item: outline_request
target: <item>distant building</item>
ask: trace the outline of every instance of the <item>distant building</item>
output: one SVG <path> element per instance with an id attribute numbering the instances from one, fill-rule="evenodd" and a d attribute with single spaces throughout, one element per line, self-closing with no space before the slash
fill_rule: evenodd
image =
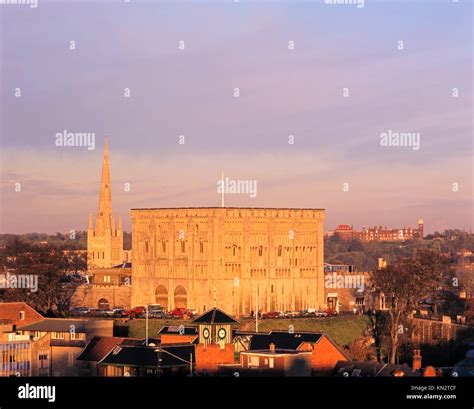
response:
<path id="1" fill-rule="evenodd" d="M 277 349 L 274 344 L 270 344 L 267 349 L 244 352 L 240 353 L 241 366 L 243 370 L 250 370 L 262 375 L 298 376 L 311 376 L 311 351 L 301 351 L 281 348 Z"/>
<path id="2" fill-rule="evenodd" d="M 109 320 L 59 319 L 54 319 L 46 318 L 41 321 L 26 325 L 18 328 L 19 333 L 28 337 L 32 343 L 32 350 L 31 363 L 33 371 L 31 376 L 74 376 L 85 375 L 77 364 L 76 359 L 86 345 L 87 341 L 95 335 L 111 336 L 113 332 L 113 321 Z"/>
<path id="3" fill-rule="evenodd" d="M 90 368 L 94 375 L 107 377 L 120 376 L 138 377 L 147 376 L 188 375 L 194 370 L 195 362 L 195 353 L 194 344 L 186 343 L 162 344 L 158 339 L 150 339 L 147 346 L 144 339 L 111 337 L 101 337 L 97 336 L 92 338 L 77 359 L 86 367 Z"/>
<path id="4" fill-rule="evenodd" d="M 108 151 L 108 143 L 106 139 L 104 151 L 98 210 L 95 225 L 91 213 L 89 217 L 87 240 L 87 275 L 89 282 L 78 287 L 73 297 L 72 303 L 73 307 L 84 306 L 105 309 L 116 307 L 128 308 L 132 307 L 131 302 L 132 269 L 131 262 L 131 250 L 123 251 L 123 229 L 121 216 L 116 227 L 113 213 Z"/>
<path id="5" fill-rule="evenodd" d="M 291 332 L 285 331 L 273 331 L 266 333 L 236 332 L 234 342 L 241 349 L 240 358 L 242 369 L 252 369 L 265 370 L 272 369 L 286 376 L 296 376 L 329 375 L 338 361 L 349 361 L 348 357 L 343 350 L 336 345 L 328 336 L 322 333 L 298 331 Z"/>
<path id="6" fill-rule="evenodd" d="M 0 320 L 0 377 L 13 376 L 32 376 L 32 343 L 28 335 L 19 334 L 16 330 L 16 326 L 9 322 Z"/>
<path id="7" fill-rule="evenodd" d="M 364 226 L 361 231 L 355 231 L 351 225 L 340 225 L 330 234 L 336 236 L 344 240 L 357 239 L 364 241 L 387 241 L 391 242 L 411 240 L 422 240 L 424 236 L 424 222 L 421 218 L 418 222 L 418 228 L 405 227 L 401 228 L 388 228 L 385 226 L 376 226 L 367 228 Z"/>
<path id="8" fill-rule="evenodd" d="M 38 345 L 33 343 L 29 336 L 18 331 L 16 327 L 42 321 L 45 318 L 27 304 L 23 302 L 0 303 L 0 377 L 5 376 L 34 376 L 37 372 L 37 349 Z"/>

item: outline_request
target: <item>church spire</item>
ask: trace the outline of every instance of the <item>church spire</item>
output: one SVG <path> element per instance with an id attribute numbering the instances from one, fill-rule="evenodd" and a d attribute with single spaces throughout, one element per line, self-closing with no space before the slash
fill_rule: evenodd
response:
<path id="1" fill-rule="evenodd" d="M 98 210 L 99 212 L 98 216 L 105 216 L 104 219 L 108 220 L 112 212 L 112 202 L 110 180 L 109 160 L 108 155 L 108 137 L 105 138 L 104 153 L 102 171 L 101 185 L 100 189 L 99 208 Z"/>
<path id="2" fill-rule="evenodd" d="M 100 268 L 110 268 L 123 262 L 123 233 L 117 234 L 115 222 L 113 214 L 109 163 L 108 148 L 108 138 L 105 139 L 100 189 L 98 211 L 95 228 L 93 228 L 93 221 L 92 216 L 89 217 L 88 234 L 87 238 L 88 266 L 89 269 Z M 119 219 L 119 230 L 122 230 L 122 223 Z"/>

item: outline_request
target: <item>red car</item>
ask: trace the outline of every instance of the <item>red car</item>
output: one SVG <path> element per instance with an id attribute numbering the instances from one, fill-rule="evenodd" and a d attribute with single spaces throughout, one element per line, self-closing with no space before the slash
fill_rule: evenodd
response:
<path id="1" fill-rule="evenodd" d="M 189 310 L 185 308 L 177 308 L 169 312 L 169 316 L 170 314 L 172 318 L 180 319 L 184 319 L 191 318 L 193 315 L 193 313 Z"/>
<path id="2" fill-rule="evenodd" d="M 146 309 L 142 306 L 137 306 L 139 307 L 135 307 L 130 310 L 124 311 L 123 314 L 124 317 L 133 318 L 135 318 L 145 313 Z"/>
<path id="3" fill-rule="evenodd" d="M 338 315 L 338 313 L 335 309 L 329 308 L 325 310 L 325 312 L 327 315 L 328 316 L 334 316 Z"/>

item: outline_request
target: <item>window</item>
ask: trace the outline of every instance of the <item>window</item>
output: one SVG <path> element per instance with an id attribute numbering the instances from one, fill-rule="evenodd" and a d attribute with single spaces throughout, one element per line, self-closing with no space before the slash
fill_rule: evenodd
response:
<path id="1" fill-rule="evenodd" d="M 64 332 L 52 332 L 51 334 L 51 338 L 54 339 L 64 339 L 65 337 Z"/>
<path id="2" fill-rule="evenodd" d="M 200 242 L 200 252 L 202 255 L 204 248 L 204 244 L 202 240 Z"/>
<path id="3" fill-rule="evenodd" d="M 103 276 L 104 282 L 105 283 L 110 283 L 110 276 Z"/>
<path id="4" fill-rule="evenodd" d="M 364 306 L 364 297 L 357 297 L 356 300 L 356 305 L 362 306 L 363 304 Z"/>
<path id="5" fill-rule="evenodd" d="M 269 368 L 274 368 L 274 358 L 272 357 L 273 358 L 269 358 Z"/>
<path id="6" fill-rule="evenodd" d="M 48 368 L 49 364 L 48 359 L 49 361 L 49 353 L 47 349 L 41 349 L 38 354 L 39 366 L 40 369 Z"/>
<path id="7" fill-rule="evenodd" d="M 68 357 L 68 366 L 74 366 L 75 364 L 75 354 L 73 352 L 69 352 Z"/>
<path id="8" fill-rule="evenodd" d="M 22 320 L 25 320 L 25 311 L 20 311 L 20 318 L 18 319 Z"/>
<path id="9" fill-rule="evenodd" d="M 282 246 L 279 246 L 278 249 L 278 256 L 281 257 L 282 255 Z"/>
<path id="10" fill-rule="evenodd" d="M 258 253 L 260 257 L 263 256 L 263 247 L 261 246 L 259 246 L 258 251 Z"/>
<path id="11" fill-rule="evenodd" d="M 183 241 L 185 240 L 181 241 L 181 252 L 184 253 L 185 251 L 185 241 Z"/>
<path id="12" fill-rule="evenodd" d="M 236 254 L 236 250 L 237 246 L 235 244 L 232 249 L 233 249 L 233 256 L 237 255 Z"/>
<path id="13" fill-rule="evenodd" d="M 71 332 L 70 335 L 70 339 L 73 340 L 84 340 L 85 338 L 85 334 L 83 333 L 79 333 Z"/>
<path id="14" fill-rule="evenodd" d="M 257 356 L 251 356 L 249 357 L 248 366 L 251 367 L 258 367 L 259 365 L 259 357 Z"/>

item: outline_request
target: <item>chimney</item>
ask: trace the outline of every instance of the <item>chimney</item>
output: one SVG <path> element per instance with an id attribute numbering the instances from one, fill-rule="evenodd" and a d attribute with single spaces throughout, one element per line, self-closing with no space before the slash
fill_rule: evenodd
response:
<path id="1" fill-rule="evenodd" d="M 274 343 L 270 343 L 269 347 L 269 351 L 272 353 L 276 353 L 275 352 L 276 347 Z"/>
<path id="2" fill-rule="evenodd" d="M 413 352 L 413 356 L 412 365 L 413 371 L 417 371 L 417 370 L 421 369 L 422 361 L 421 352 L 420 354 L 420 349 L 415 349 Z"/>

